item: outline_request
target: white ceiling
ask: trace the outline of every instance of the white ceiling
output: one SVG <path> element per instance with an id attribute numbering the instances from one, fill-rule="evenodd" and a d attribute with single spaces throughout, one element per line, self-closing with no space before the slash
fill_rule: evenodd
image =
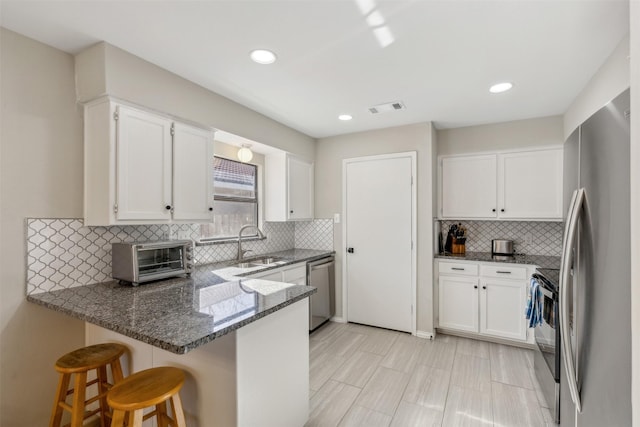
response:
<path id="1" fill-rule="evenodd" d="M 430 0 L 353 0 L 105 1 L 0 1 L 0 25 L 73 54 L 99 41 L 108 42 L 315 138 L 432 120 L 439 129 L 562 114 L 629 30 L 628 1 L 606 0 L 434 1 Z M 278 54 L 278 62 L 268 66 L 252 63 L 247 54 L 254 48 L 269 48 Z M 367 112 L 371 105 L 402 100 L 408 109 L 376 115 Z M 488 93 L 489 85 L 506 80 L 515 83 L 512 91 L 497 95 Z M 385 25 L 395 41 L 383 48 L 375 36 Z M 337 121 L 337 116 L 346 112 L 354 117 L 350 122 Z M 367 17 L 380 19 L 372 25 L 367 23 Z"/>

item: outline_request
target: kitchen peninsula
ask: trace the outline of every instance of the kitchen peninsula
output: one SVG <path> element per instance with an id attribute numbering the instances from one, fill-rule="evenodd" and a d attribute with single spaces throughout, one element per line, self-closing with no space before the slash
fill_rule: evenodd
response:
<path id="1" fill-rule="evenodd" d="M 234 261 L 196 266 L 191 278 L 174 278 L 134 287 L 120 284 L 114 281 L 28 295 L 29 301 L 86 321 L 85 340 L 87 345 L 109 341 L 119 342 L 128 346 L 131 351 L 124 365 L 126 374 L 155 366 L 177 366 L 187 371 L 187 380 L 181 393 L 188 426 L 267 426 L 304 425 L 308 417 L 309 387 L 308 297 L 315 292 L 315 288 L 248 277 L 254 274 L 320 258 L 330 251 L 291 250 L 280 254 L 282 261 L 277 265 L 239 268 Z"/>

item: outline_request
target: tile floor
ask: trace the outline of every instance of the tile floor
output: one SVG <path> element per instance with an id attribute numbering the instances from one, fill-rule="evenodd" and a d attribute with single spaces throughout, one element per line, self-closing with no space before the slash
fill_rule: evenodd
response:
<path id="1" fill-rule="evenodd" d="M 540 395 L 532 368 L 532 350 L 439 334 L 435 340 L 426 340 L 402 333 L 355 324 L 329 323 L 313 332 L 310 337 L 310 418 L 305 427 L 320 426 L 403 426 L 432 426 L 535 427 L 554 426 L 544 400 Z"/>

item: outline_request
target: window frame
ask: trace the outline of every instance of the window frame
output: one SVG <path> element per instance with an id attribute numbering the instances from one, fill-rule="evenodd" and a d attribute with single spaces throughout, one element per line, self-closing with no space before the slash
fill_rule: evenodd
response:
<path id="1" fill-rule="evenodd" d="M 262 199 L 260 190 L 262 189 L 260 174 L 261 172 L 260 165 L 253 163 L 245 163 L 219 155 L 214 154 L 212 161 L 216 158 L 224 161 L 236 163 L 254 168 L 254 186 L 253 190 L 254 194 L 254 198 L 220 195 L 216 195 L 215 188 L 216 188 L 215 171 L 214 173 L 212 190 L 214 202 L 214 218 L 217 204 L 221 202 L 233 202 L 255 204 L 254 218 L 255 216 L 255 226 L 259 227 L 261 219 L 260 211 Z M 199 241 L 205 243 L 237 241 L 237 237 L 228 235 L 224 236 L 200 237 Z M 246 237 L 250 240 L 259 236 L 256 230 L 251 234 L 243 234 L 243 238 Z"/>

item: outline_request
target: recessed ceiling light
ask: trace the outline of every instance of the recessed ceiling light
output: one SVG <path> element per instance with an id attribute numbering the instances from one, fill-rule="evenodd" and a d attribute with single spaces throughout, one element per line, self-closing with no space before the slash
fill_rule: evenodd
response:
<path id="1" fill-rule="evenodd" d="M 513 86 L 513 84 L 509 82 L 501 82 L 503 83 L 498 83 L 491 86 L 489 90 L 492 93 L 499 93 L 504 92 L 510 90 Z"/>
<path id="2" fill-rule="evenodd" d="M 258 49 L 251 51 L 250 56 L 253 61 L 260 64 L 270 64 L 276 62 L 276 54 L 271 51 L 263 49 Z"/>
<path id="3" fill-rule="evenodd" d="M 342 121 L 348 121 L 352 119 L 353 117 L 351 115 L 345 114 L 343 114 L 338 116 L 338 119 Z"/>

